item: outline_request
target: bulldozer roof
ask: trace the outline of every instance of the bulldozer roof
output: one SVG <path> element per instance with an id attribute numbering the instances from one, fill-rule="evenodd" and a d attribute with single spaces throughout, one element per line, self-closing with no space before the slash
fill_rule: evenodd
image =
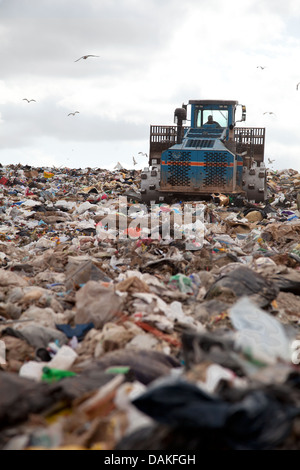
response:
<path id="1" fill-rule="evenodd" d="M 189 100 L 189 104 L 204 105 L 237 105 L 238 103 L 238 101 L 219 100 Z"/>

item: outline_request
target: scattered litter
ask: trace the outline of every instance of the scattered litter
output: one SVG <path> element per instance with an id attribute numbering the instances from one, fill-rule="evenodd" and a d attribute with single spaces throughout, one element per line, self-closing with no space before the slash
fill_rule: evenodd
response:
<path id="1" fill-rule="evenodd" d="M 9 165 L 0 167 L 0 450 L 51 449 L 152 450 L 177 451 L 216 449 L 299 449 L 300 373 L 300 243 L 300 174 L 294 170 L 268 171 L 268 198 L 266 202 L 255 204 L 223 194 L 212 194 L 210 200 L 156 204 L 148 207 L 141 203 L 140 190 L 141 170 L 126 170 L 119 161 L 113 171 L 102 169 L 38 168 Z"/>

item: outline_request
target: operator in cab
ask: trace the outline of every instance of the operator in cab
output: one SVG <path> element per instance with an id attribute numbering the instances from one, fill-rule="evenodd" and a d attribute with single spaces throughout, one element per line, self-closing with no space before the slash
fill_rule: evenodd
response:
<path id="1" fill-rule="evenodd" d="M 208 121 L 203 125 L 208 125 L 215 124 L 217 128 L 218 127 L 221 127 L 219 123 L 213 120 L 213 116 L 211 115 L 208 116 Z"/>

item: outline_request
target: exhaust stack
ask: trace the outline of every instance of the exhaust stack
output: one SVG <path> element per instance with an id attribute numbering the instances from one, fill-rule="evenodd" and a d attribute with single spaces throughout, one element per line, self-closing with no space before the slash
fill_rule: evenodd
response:
<path id="1" fill-rule="evenodd" d="M 177 125 L 177 139 L 176 143 L 179 144 L 183 143 L 182 142 L 183 132 L 183 121 L 187 120 L 186 119 L 186 109 L 184 108 L 176 108 L 174 114 L 174 118 L 175 122 Z"/>

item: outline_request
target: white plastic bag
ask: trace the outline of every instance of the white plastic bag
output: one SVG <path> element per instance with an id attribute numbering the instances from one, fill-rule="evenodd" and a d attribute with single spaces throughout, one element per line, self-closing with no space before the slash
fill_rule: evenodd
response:
<path id="1" fill-rule="evenodd" d="M 291 361 L 291 343 L 285 332 L 281 323 L 272 316 L 261 309 L 247 297 L 242 297 L 239 301 L 235 303 L 229 311 L 229 316 L 234 327 L 238 332 L 236 338 L 236 346 L 249 356 L 266 364 L 275 364 L 280 359 L 289 362 Z"/>

